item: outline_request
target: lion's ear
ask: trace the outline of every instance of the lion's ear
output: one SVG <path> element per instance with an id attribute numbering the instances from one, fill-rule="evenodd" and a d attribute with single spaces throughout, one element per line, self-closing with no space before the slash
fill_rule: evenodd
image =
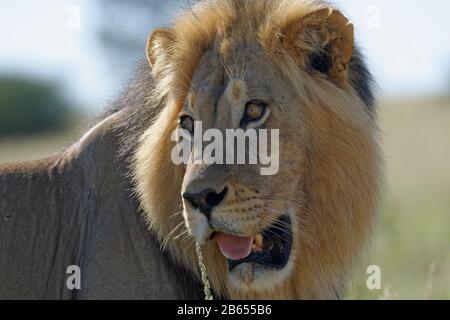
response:
<path id="1" fill-rule="evenodd" d="M 147 42 L 147 47 L 146 51 L 147 59 L 152 69 L 153 69 L 157 66 L 159 62 L 164 62 L 170 57 L 172 50 L 174 42 L 175 43 L 173 31 L 167 28 L 156 28 L 152 33 Z"/>
<path id="2" fill-rule="evenodd" d="M 354 31 L 353 26 L 343 14 L 336 10 L 328 8 L 323 8 L 310 13 L 292 22 L 282 30 L 284 48 L 294 52 L 304 67 L 311 71 L 326 74 L 330 80 L 337 84 L 342 86 L 347 82 L 348 70 L 348 65 L 353 53 L 354 45 Z"/>

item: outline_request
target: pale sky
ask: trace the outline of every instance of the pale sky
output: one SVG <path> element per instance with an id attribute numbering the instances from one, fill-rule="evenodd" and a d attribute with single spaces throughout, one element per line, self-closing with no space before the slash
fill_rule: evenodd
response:
<path id="1" fill-rule="evenodd" d="M 13 0 L 15 1 L 0 1 L 0 73 L 10 72 L 23 72 L 45 77 L 50 76 L 67 82 L 71 93 L 76 96 L 84 103 L 99 109 L 119 90 L 119 82 L 110 78 L 106 70 L 107 66 L 96 43 L 94 31 L 98 9 L 93 0 Z M 413 96 L 438 94 L 450 88 L 450 0 L 370 0 L 336 0 L 335 2 L 355 25 L 356 37 L 368 59 L 369 64 L 379 84 L 382 94 L 386 96 Z M 71 28 L 69 17 L 74 7 L 80 9 L 80 28 Z"/>

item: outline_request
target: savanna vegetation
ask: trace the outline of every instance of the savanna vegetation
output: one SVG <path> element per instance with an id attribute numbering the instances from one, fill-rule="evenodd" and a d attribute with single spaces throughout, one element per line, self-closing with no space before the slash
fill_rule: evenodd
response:
<path id="1" fill-rule="evenodd" d="M 52 82 L 17 76 L 0 76 L 0 136 L 22 135 L 42 133 L 43 132 L 56 131 L 66 127 L 69 121 L 72 107 L 69 101 L 61 88 L 56 83 Z"/>

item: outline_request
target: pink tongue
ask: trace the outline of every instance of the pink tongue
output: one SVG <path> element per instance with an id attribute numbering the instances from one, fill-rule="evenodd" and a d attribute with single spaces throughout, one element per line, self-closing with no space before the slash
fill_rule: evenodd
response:
<path id="1" fill-rule="evenodd" d="M 215 234 L 214 238 L 218 243 L 220 249 L 223 255 L 227 258 L 231 260 L 238 260 L 242 259 L 246 257 L 250 254 L 253 242 L 253 237 L 240 237 L 219 232 Z"/>

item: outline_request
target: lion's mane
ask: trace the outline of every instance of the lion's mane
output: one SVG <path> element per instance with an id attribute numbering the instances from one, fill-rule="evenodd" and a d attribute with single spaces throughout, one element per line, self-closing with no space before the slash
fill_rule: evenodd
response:
<path id="1" fill-rule="evenodd" d="M 204 52 L 215 44 L 225 52 L 256 39 L 294 85 L 305 109 L 312 148 L 308 150 L 307 173 L 305 189 L 308 211 L 305 228 L 313 235 L 309 245 L 303 246 L 296 262 L 296 267 L 289 280 L 279 284 L 277 289 L 270 292 L 258 292 L 233 290 L 227 286 L 225 260 L 211 243 L 204 248 L 205 261 L 213 289 L 221 297 L 234 299 L 245 298 L 338 298 L 342 296 L 349 269 L 358 253 L 366 243 L 373 226 L 379 191 L 381 157 L 378 145 L 376 118 L 370 76 L 356 48 L 349 65 L 349 86 L 341 88 L 326 80 L 315 80 L 307 76 L 287 53 L 279 50 L 280 42 L 279 31 L 297 19 L 325 5 L 320 2 L 293 0 L 266 1 L 212 0 L 202 2 L 175 19 L 172 29 L 173 43 L 169 51 L 162 46 L 151 48 L 148 53 L 155 81 L 150 98 L 156 106 L 150 128 L 140 137 L 132 167 L 138 197 L 151 229 L 159 235 L 162 245 L 177 261 L 198 274 L 198 265 L 194 246 L 183 238 L 169 239 L 171 234 L 180 234 L 184 230 L 182 215 L 177 213 L 182 210 L 180 194 L 184 170 L 174 165 L 170 157 L 173 146 L 170 136 L 177 124 L 177 115 L 182 106 L 195 69 Z"/>

